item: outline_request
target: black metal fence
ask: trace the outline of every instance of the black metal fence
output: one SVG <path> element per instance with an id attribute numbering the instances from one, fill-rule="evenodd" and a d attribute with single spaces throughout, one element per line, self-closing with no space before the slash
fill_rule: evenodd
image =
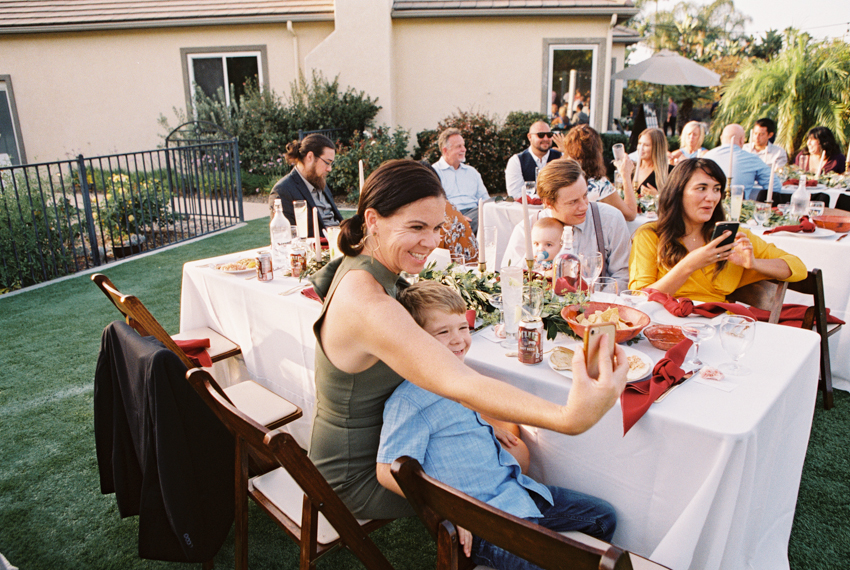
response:
<path id="1" fill-rule="evenodd" d="M 242 199 L 237 140 L 185 144 L 170 148 L 87 158 L 81 155 L 72 160 L 0 168 L 0 292 L 27 286 L 105 264 L 120 258 L 180 242 L 232 226 L 243 220 Z"/>

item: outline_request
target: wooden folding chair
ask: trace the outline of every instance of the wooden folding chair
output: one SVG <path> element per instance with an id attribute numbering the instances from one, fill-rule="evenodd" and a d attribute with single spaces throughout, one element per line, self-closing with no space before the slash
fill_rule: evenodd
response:
<path id="1" fill-rule="evenodd" d="M 205 369 L 195 369 L 186 374 L 190 383 L 219 418 L 233 434 L 236 442 L 236 522 L 235 545 L 237 570 L 247 568 L 247 525 L 248 521 L 247 496 L 252 498 L 300 547 L 300 570 L 312 569 L 318 558 L 338 546 L 346 546 L 368 569 L 393 570 L 390 564 L 367 534 L 391 521 L 387 520 L 357 520 L 311 461 L 290 435 L 277 430 L 271 431 L 251 419 L 229 403 Z M 276 462 L 280 467 L 270 472 L 249 479 L 247 448 L 255 450 L 267 460 Z"/>
<path id="2" fill-rule="evenodd" d="M 189 330 L 174 336 L 170 336 L 139 299 L 132 295 L 123 295 L 105 275 L 97 273 L 91 276 L 92 280 L 125 317 L 126 322 L 143 336 L 153 336 L 170 350 L 177 354 L 187 367 L 191 369 L 199 366 L 174 341 L 209 338 L 210 342 L 209 354 L 213 363 L 241 354 L 241 348 L 227 338 L 207 327 Z M 291 411 L 289 402 L 262 386 L 251 380 L 246 380 L 223 389 L 227 396 L 234 405 L 256 421 L 271 428 L 279 427 Z"/>
<path id="3" fill-rule="evenodd" d="M 546 570 L 569 568 L 573 570 L 602 570 L 661 569 L 665 567 L 597 539 L 577 533 L 560 534 L 490 506 L 438 481 L 424 473 L 418 461 L 409 457 L 401 457 L 392 463 L 391 472 L 407 498 L 437 543 L 437 570 L 463 570 L 474 567 L 474 563 L 462 553 L 456 531 L 456 525 L 466 529 L 474 535 L 513 553 Z"/>
<path id="4" fill-rule="evenodd" d="M 786 291 L 789 283 L 776 280 L 762 280 L 739 288 L 732 292 L 727 298 L 728 301 L 735 302 L 741 302 L 753 307 L 765 310 L 770 312 L 769 322 L 774 324 L 778 323 Z"/>
<path id="5" fill-rule="evenodd" d="M 805 314 L 801 328 L 817 331 L 821 338 L 820 357 L 820 372 L 819 389 L 824 392 L 824 409 L 830 409 L 834 406 L 830 356 L 829 350 L 828 337 L 834 334 L 841 328 L 841 324 L 828 324 L 827 320 L 822 271 L 817 267 L 808 272 L 807 277 L 801 281 L 788 283 L 788 289 L 806 295 L 813 296 L 813 305 L 808 308 Z"/>

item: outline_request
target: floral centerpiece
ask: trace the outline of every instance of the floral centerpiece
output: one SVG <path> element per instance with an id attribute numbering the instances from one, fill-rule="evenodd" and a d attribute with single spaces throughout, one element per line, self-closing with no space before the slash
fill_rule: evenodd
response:
<path id="1" fill-rule="evenodd" d="M 833 188 L 850 187 L 850 173 L 839 174 L 835 172 L 824 173 L 815 179 L 814 173 L 810 173 L 791 163 L 777 169 L 777 173 L 783 182 L 798 183 L 801 176 L 805 175 L 808 180 L 816 180 L 818 184 Z"/>

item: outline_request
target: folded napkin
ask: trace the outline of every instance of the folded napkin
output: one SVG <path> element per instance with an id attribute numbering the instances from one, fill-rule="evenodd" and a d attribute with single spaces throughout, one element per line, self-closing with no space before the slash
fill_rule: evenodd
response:
<path id="1" fill-rule="evenodd" d="M 554 291 L 555 291 L 559 294 L 563 294 L 564 291 L 571 293 L 576 293 L 576 288 L 568 284 L 565 278 L 558 278 L 555 283 Z M 589 291 L 589 285 L 582 279 L 580 278 L 578 290 L 585 292 Z"/>
<path id="2" fill-rule="evenodd" d="M 538 197 L 534 197 L 536 198 L 528 198 L 527 202 L 528 202 L 529 205 L 542 205 L 542 201 L 543 200 Z"/>
<path id="3" fill-rule="evenodd" d="M 320 303 L 324 302 L 316 292 L 313 287 L 307 287 L 301 290 L 301 294 Z"/>
<path id="4" fill-rule="evenodd" d="M 808 216 L 802 216 L 798 225 L 779 226 L 765 231 L 764 235 L 782 231 L 794 233 L 802 232 L 803 233 L 813 233 L 817 227 L 813 222 L 809 220 Z"/>
<path id="5" fill-rule="evenodd" d="M 475 328 L 475 321 L 477 315 L 475 309 L 468 309 L 465 314 L 470 330 L 470 331 Z"/>
<path id="6" fill-rule="evenodd" d="M 198 339 L 174 340 L 177 345 L 191 360 L 200 366 L 205 367 L 211 367 L 212 363 L 211 358 L 207 350 L 210 346 L 210 341 L 207 337 L 206 339 Z"/>
<path id="7" fill-rule="evenodd" d="M 798 328 L 802 326 L 802 322 L 806 312 L 811 307 L 797 304 L 784 304 L 781 309 L 778 324 L 794 327 Z M 767 322 L 770 315 L 768 311 L 753 307 L 748 308 L 757 320 Z M 845 324 L 844 321 L 830 314 L 830 309 L 826 307 L 827 320 L 827 324 Z"/>
<path id="8" fill-rule="evenodd" d="M 784 186 L 795 186 L 799 185 L 799 179 L 794 178 L 785 180 L 782 184 Z M 806 184 L 807 187 L 813 186 L 817 186 L 818 182 L 816 179 L 807 179 Z"/>
<path id="9" fill-rule="evenodd" d="M 620 398 L 623 417 L 624 436 L 631 428 L 646 412 L 652 404 L 670 387 L 683 379 L 685 372 L 681 367 L 683 361 L 693 343 L 690 339 L 685 339 L 669 350 L 661 360 L 655 365 L 651 378 L 645 381 L 628 383 Z"/>
<path id="10" fill-rule="evenodd" d="M 716 316 L 727 312 L 740 315 L 756 318 L 749 308 L 736 303 L 716 302 L 703 303 L 699 305 L 695 305 L 689 298 L 675 298 L 665 293 L 649 288 L 644 289 L 649 295 L 648 300 L 657 302 L 663 305 L 668 312 L 673 315 L 679 317 L 686 317 L 692 314 L 712 318 Z"/>

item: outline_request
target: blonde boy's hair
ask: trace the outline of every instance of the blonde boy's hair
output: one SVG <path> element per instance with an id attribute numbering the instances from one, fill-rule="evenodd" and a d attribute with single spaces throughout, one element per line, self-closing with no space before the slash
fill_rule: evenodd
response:
<path id="1" fill-rule="evenodd" d="M 534 223 L 534 228 L 539 228 L 544 230 L 551 229 L 556 229 L 560 232 L 563 232 L 564 225 L 561 221 L 556 218 L 552 217 L 546 217 L 540 218 Z"/>
<path id="2" fill-rule="evenodd" d="M 466 304 L 458 292 L 446 285 L 433 281 L 425 281 L 418 282 L 400 291 L 397 295 L 397 299 L 411 315 L 420 327 L 425 327 L 425 311 L 436 310 L 449 314 L 465 314 Z"/>

